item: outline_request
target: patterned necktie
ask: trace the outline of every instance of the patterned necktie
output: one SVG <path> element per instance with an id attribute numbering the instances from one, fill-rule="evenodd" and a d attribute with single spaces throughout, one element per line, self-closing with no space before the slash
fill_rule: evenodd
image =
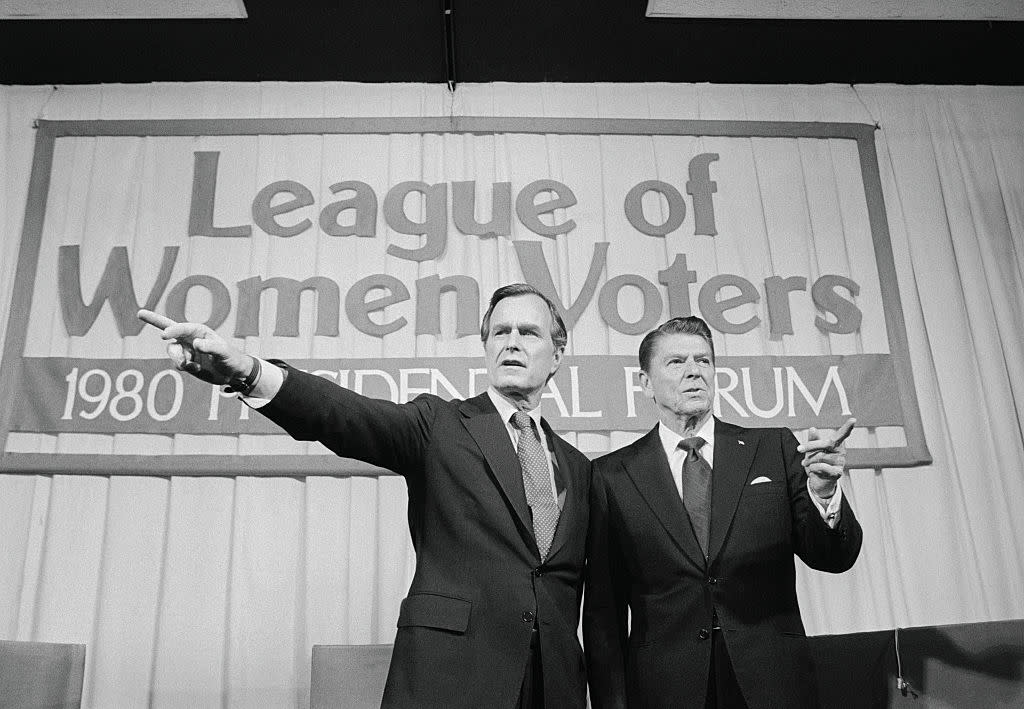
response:
<path id="1" fill-rule="evenodd" d="M 542 562 L 547 558 L 559 517 L 559 508 L 552 494 L 549 469 L 547 457 L 530 416 L 526 412 L 519 411 L 512 414 L 511 423 L 519 432 L 517 447 L 517 454 L 521 465 L 526 496 L 532 515 L 532 521 L 538 548 Z"/>
<path id="2" fill-rule="evenodd" d="M 691 523 L 705 557 L 708 555 L 711 509 L 710 511 L 711 468 L 705 459 L 700 455 L 699 450 L 706 442 L 702 437 L 691 437 L 681 441 L 678 446 L 687 452 L 682 467 L 682 491 L 683 501 L 690 518 Z"/>

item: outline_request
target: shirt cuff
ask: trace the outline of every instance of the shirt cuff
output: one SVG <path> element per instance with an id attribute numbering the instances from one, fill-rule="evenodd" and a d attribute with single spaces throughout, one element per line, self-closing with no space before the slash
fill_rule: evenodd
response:
<path id="1" fill-rule="evenodd" d="M 842 487 L 837 480 L 835 494 L 827 500 L 819 497 L 811 490 L 810 485 L 808 480 L 807 487 L 811 499 L 817 508 L 822 518 L 831 529 L 835 529 L 839 522 L 842 497 Z"/>
<path id="2" fill-rule="evenodd" d="M 248 395 L 238 395 L 241 401 L 251 408 L 257 409 L 269 403 L 279 391 L 284 381 L 283 371 L 277 366 L 260 358 L 261 370 L 259 378 Z"/>

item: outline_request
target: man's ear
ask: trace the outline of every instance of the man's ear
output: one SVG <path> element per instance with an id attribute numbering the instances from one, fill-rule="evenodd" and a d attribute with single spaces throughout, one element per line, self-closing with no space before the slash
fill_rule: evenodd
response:
<path id="1" fill-rule="evenodd" d="M 559 347 L 554 350 L 553 357 L 553 367 L 551 371 L 552 376 L 556 372 L 560 365 L 564 354 L 564 347 Z"/>
<path id="2" fill-rule="evenodd" d="M 553 363 L 548 375 L 547 374 L 546 382 L 551 380 L 559 368 L 564 352 L 564 347 L 562 348 L 556 348 L 553 353 Z"/>
<path id="3" fill-rule="evenodd" d="M 653 399 L 654 395 L 653 388 L 649 377 L 642 369 L 639 374 L 639 379 L 642 390 L 645 396 L 650 399 Z"/>

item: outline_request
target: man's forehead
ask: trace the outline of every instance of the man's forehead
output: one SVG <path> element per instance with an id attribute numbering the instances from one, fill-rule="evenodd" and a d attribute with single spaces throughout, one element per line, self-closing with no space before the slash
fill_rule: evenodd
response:
<path id="1" fill-rule="evenodd" d="M 659 357 L 675 355 L 690 355 L 711 354 L 711 348 L 708 342 L 699 335 L 684 333 L 672 333 L 663 336 L 657 341 L 656 352 Z"/>
<path id="2" fill-rule="evenodd" d="M 492 326 L 498 322 L 511 323 L 530 322 L 534 324 L 543 325 L 548 323 L 550 319 L 550 312 L 543 300 L 534 294 L 523 294 L 504 298 L 496 304 L 491 316 Z"/>

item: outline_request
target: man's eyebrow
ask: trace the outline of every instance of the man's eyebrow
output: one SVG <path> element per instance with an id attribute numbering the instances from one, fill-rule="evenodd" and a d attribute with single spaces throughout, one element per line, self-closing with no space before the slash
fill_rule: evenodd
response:
<path id="1" fill-rule="evenodd" d="M 685 353 L 681 352 L 669 352 L 664 355 L 664 359 L 686 359 L 692 356 L 694 359 L 707 358 L 711 359 L 711 353 L 707 352 L 699 352 L 695 353 L 689 352 Z"/>

